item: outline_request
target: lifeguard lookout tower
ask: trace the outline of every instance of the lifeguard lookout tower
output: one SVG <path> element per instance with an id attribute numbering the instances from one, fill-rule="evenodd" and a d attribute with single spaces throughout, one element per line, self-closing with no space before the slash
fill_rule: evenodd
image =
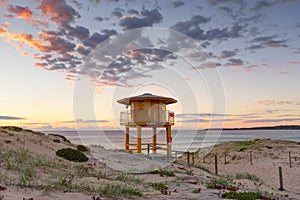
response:
<path id="1" fill-rule="evenodd" d="M 126 105 L 126 108 L 130 107 L 127 111 L 121 112 L 120 119 L 120 124 L 126 126 L 125 141 L 125 150 L 130 151 L 135 151 L 139 153 L 146 149 L 141 147 L 148 144 L 142 143 L 142 127 L 148 127 L 152 128 L 152 152 L 156 154 L 157 145 L 167 145 L 168 152 L 168 156 L 171 156 L 172 150 L 172 139 L 171 126 L 174 125 L 174 112 L 170 111 L 166 109 L 166 105 L 178 102 L 172 98 L 154 95 L 146 93 L 141 95 L 130 97 L 118 100 L 117 102 Z M 166 128 L 166 138 L 167 144 L 157 143 L 157 128 L 164 127 Z M 130 143 L 129 130 L 131 128 L 137 128 L 137 143 Z"/>

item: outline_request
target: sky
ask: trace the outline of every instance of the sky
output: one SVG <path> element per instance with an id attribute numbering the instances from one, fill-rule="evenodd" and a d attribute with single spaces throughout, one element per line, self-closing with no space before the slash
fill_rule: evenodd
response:
<path id="1" fill-rule="evenodd" d="M 127 108 L 117 103 L 118 99 L 150 92 L 150 93 L 175 98 L 179 102 L 167 107 L 175 112 L 175 128 L 189 129 L 223 127 L 227 128 L 284 125 L 300 125 L 300 95 L 299 91 L 300 59 L 300 1 L 294 0 L 202 0 L 149 1 L 121 0 L 28 0 L 24 1 L 0 0 L 0 76 L 0 126 L 12 125 L 33 129 L 72 129 L 76 128 L 97 129 L 111 129 L 122 128 L 119 123 L 119 113 Z"/>

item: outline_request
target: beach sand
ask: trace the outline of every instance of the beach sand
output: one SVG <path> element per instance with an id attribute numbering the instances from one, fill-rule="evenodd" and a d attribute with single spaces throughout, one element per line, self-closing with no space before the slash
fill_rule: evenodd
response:
<path id="1" fill-rule="evenodd" d="M 300 145 L 296 143 L 279 141 L 261 140 L 238 144 L 232 143 L 226 143 L 218 145 L 207 155 L 204 163 L 200 153 L 195 154 L 194 166 L 187 166 L 185 155 L 175 163 L 167 163 L 150 160 L 144 155 L 131 154 L 124 151 L 106 150 L 99 147 L 91 147 L 91 152 L 84 152 L 89 159 L 89 162 L 75 163 L 55 156 L 56 151 L 63 148 L 71 148 L 76 149 L 77 145 L 70 143 L 66 138 L 56 135 L 49 135 L 13 127 L 0 127 L 0 186 L 7 188 L 0 192 L 0 199 L 21 199 L 25 198 L 42 199 L 71 199 L 75 200 L 90 199 L 133 199 L 220 199 L 223 193 L 234 188 L 239 192 L 260 190 L 268 193 L 269 197 L 276 199 L 300 199 L 299 189 L 300 171 Z M 226 188 L 208 189 L 208 183 L 221 177 L 214 175 L 214 154 L 218 154 L 218 167 L 220 175 L 232 174 L 231 178 L 227 178 Z M 285 191 L 278 191 L 279 184 L 278 177 L 278 167 L 282 165 Z M 238 173 L 247 173 L 255 175 L 260 179 L 255 181 L 244 177 L 240 179 L 234 176 Z M 289 168 L 288 157 L 289 150 L 292 156 L 292 168 Z M 249 154 L 252 150 L 253 166 L 249 162 Z M 227 164 L 224 164 L 223 152 L 227 152 Z M 156 173 L 150 173 L 157 169 Z"/>

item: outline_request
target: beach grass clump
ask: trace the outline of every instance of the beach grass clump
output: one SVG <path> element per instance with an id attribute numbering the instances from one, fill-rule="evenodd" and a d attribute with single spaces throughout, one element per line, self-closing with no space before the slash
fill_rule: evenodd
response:
<path id="1" fill-rule="evenodd" d="M 261 198 L 261 194 L 258 192 L 242 192 L 230 191 L 225 193 L 221 196 L 228 199 L 247 200 L 254 200 L 259 199 Z"/>
<path id="2" fill-rule="evenodd" d="M 200 169 L 208 173 L 211 173 L 208 167 L 201 165 L 196 165 L 195 167 Z"/>
<path id="3" fill-rule="evenodd" d="M 12 131 L 19 132 L 23 131 L 23 129 L 19 127 L 13 126 L 3 126 L 2 128 Z"/>
<path id="4" fill-rule="evenodd" d="M 262 182 L 262 181 L 259 177 L 254 174 L 251 174 L 247 172 L 243 172 L 245 173 L 238 173 L 234 175 L 234 179 L 247 179 L 249 180 L 258 182 Z"/>
<path id="5" fill-rule="evenodd" d="M 70 161 L 79 162 L 84 162 L 88 161 L 88 157 L 84 156 L 86 155 L 81 152 L 81 151 L 70 148 L 64 148 L 56 151 L 56 155 Z"/>
<path id="6" fill-rule="evenodd" d="M 142 193 L 140 189 L 132 187 L 132 186 L 122 184 L 112 183 L 107 183 L 105 186 L 100 189 L 102 194 L 103 194 L 110 197 L 130 196 L 142 196 Z"/>
<path id="7" fill-rule="evenodd" d="M 155 189 L 157 190 L 161 190 L 168 189 L 167 185 L 165 183 L 161 182 L 150 182 L 149 185 Z"/>
<path id="8" fill-rule="evenodd" d="M 82 152 L 87 152 L 90 150 L 85 146 L 80 144 L 78 145 L 77 146 L 77 150 L 81 151 Z"/>
<path id="9" fill-rule="evenodd" d="M 124 182 L 132 182 L 138 184 L 143 182 L 145 180 L 140 178 L 139 178 L 129 174 L 125 172 L 121 172 L 117 174 L 116 179 L 117 180 Z"/>
<path id="10" fill-rule="evenodd" d="M 227 179 L 222 177 L 214 177 L 212 178 L 208 181 L 206 183 L 206 187 L 210 189 L 216 189 L 217 187 L 217 185 L 224 186 L 230 185 L 229 184 L 229 183 Z"/>
<path id="11" fill-rule="evenodd" d="M 162 176 L 164 175 L 168 176 L 173 177 L 175 176 L 174 172 L 168 170 L 158 169 L 160 170 L 155 170 L 150 173 L 154 174 L 158 174 Z"/>
<path id="12" fill-rule="evenodd" d="M 64 142 L 71 143 L 66 137 L 62 135 L 56 134 L 54 134 L 52 133 L 47 135 L 56 137 L 61 138 Z"/>

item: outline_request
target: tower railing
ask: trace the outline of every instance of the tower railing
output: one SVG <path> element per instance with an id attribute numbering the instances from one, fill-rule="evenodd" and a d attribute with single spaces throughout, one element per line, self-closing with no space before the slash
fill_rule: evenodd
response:
<path id="1" fill-rule="evenodd" d="M 174 113 L 173 111 L 165 110 L 131 110 L 129 111 L 124 111 L 120 113 L 120 124 L 123 125 L 131 125 L 140 124 L 158 126 L 170 125 L 174 125 Z"/>

